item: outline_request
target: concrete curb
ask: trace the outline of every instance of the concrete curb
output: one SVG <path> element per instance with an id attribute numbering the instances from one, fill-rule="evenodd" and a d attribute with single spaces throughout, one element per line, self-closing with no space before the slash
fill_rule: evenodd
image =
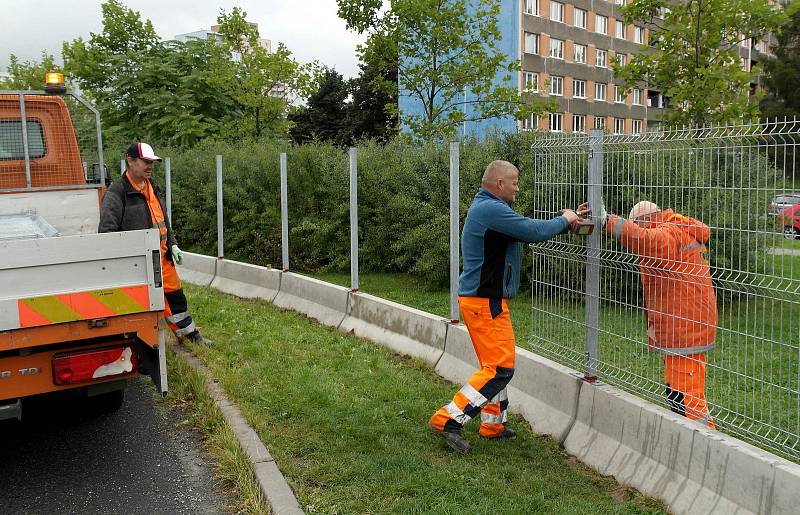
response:
<path id="1" fill-rule="evenodd" d="M 237 407 L 229 401 L 209 370 L 201 361 L 179 346 L 174 346 L 175 353 L 206 379 L 206 383 L 209 393 L 236 437 L 241 448 L 250 462 L 255 478 L 271 508 L 273 513 L 280 515 L 295 515 L 304 513 L 291 488 L 285 479 L 258 435 L 248 424 Z"/>

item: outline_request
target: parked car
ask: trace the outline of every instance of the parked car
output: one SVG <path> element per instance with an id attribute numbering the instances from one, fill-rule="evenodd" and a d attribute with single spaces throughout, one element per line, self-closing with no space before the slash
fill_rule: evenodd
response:
<path id="1" fill-rule="evenodd" d="M 778 217 L 778 222 L 786 238 L 796 239 L 800 238 L 800 203 L 797 203 L 781 211 Z"/>
<path id="2" fill-rule="evenodd" d="M 773 216 L 777 215 L 786 209 L 796 204 L 800 203 L 800 193 L 783 193 L 774 196 L 768 207 L 768 214 Z"/>

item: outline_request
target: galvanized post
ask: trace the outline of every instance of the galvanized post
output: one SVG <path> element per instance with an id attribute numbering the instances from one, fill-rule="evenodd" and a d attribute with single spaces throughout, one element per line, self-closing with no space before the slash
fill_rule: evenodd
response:
<path id="1" fill-rule="evenodd" d="M 357 199 L 357 148 L 352 146 L 349 150 L 350 204 L 350 229 L 351 251 L 351 291 L 358 291 L 359 287 L 358 266 L 358 222 Z"/>
<path id="2" fill-rule="evenodd" d="M 172 220 L 171 207 L 172 202 L 171 183 L 171 160 L 168 156 L 165 159 L 165 189 L 166 201 L 167 217 L 171 225 Z"/>
<path id="3" fill-rule="evenodd" d="M 587 238 L 586 246 L 585 293 L 585 321 L 586 325 L 585 340 L 585 371 L 584 380 L 591 382 L 597 381 L 599 318 L 600 288 L 600 248 L 602 233 L 602 227 L 596 227 Z M 588 196 L 589 208 L 595 213 L 599 213 L 603 200 L 602 194 L 603 176 L 603 130 L 594 129 L 589 131 L 588 168 Z"/>
<path id="4" fill-rule="evenodd" d="M 223 193 L 222 189 L 223 185 L 222 176 L 222 155 L 216 155 L 216 159 L 217 203 L 217 225 L 218 247 L 218 259 L 224 259 L 224 242 L 223 219 Z"/>
<path id="5" fill-rule="evenodd" d="M 454 324 L 459 324 L 458 292 L 459 282 L 459 259 L 460 253 L 459 249 L 460 209 L 459 189 L 460 177 L 460 167 L 459 142 L 451 142 L 450 147 L 450 264 L 450 322 Z"/>
<path id="6" fill-rule="evenodd" d="M 27 122 L 26 107 L 23 93 L 19 93 L 19 100 L 21 120 L 22 139 L 24 155 L 24 162 L 26 178 L 26 187 L 29 188 L 32 186 L 32 182 L 30 164 L 29 143 L 28 139 Z"/>
<path id="7" fill-rule="evenodd" d="M 126 160 L 124 159 L 123 158 L 120 162 L 120 175 L 121 175 L 125 172 L 126 168 Z"/>
<path id="8" fill-rule="evenodd" d="M 285 272 L 289 270 L 289 248 L 288 225 L 288 198 L 287 175 L 287 153 L 280 153 L 280 173 L 281 217 L 282 258 L 282 268 Z"/>

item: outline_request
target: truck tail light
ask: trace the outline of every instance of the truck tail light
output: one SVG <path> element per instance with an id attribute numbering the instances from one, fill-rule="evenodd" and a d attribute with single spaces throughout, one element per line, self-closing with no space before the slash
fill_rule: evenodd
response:
<path id="1" fill-rule="evenodd" d="M 94 379 L 127 375 L 131 373 L 138 368 L 138 358 L 132 345 L 58 355 L 53 357 L 53 376 L 55 385 L 65 385 L 90 381 Z"/>

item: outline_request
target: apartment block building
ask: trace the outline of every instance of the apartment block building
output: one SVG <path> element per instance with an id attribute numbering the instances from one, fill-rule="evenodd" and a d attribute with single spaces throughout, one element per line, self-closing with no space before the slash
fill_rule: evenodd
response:
<path id="1" fill-rule="evenodd" d="M 664 107 L 663 97 L 656 91 L 637 88 L 625 92 L 612 70 L 612 63 L 626 64 L 636 50 L 647 43 L 648 31 L 644 26 L 625 25 L 618 8 L 625 0 L 606 1 L 600 0 L 504 0 L 518 4 L 520 11 L 520 41 L 519 54 L 522 70 L 519 79 L 519 90 L 557 98 L 559 110 L 546 116 L 519 121 L 519 130 L 543 129 L 558 132 L 584 132 L 593 128 L 617 134 L 639 134 L 655 123 L 659 110 Z"/>

